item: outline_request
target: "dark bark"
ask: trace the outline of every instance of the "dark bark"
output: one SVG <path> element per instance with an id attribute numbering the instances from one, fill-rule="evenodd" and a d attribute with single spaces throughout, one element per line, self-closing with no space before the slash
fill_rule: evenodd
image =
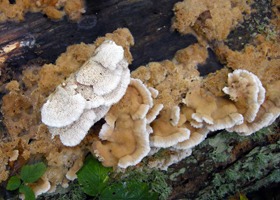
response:
<path id="1" fill-rule="evenodd" d="M 172 171 L 170 174 L 171 179 L 169 183 L 173 185 L 172 195 L 168 199 L 228 199 L 238 192 L 246 194 L 258 190 L 263 187 L 276 185 L 275 183 L 280 182 L 280 145 L 279 140 L 280 136 L 279 127 L 276 122 L 272 127 L 263 129 L 249 137 L 239 136 L 235 133 L 231 133 L 224 131 L 217 134 L 210 135 L 204 142 L 197 147 L 195 147 L 192 155 L 179 163 L 171 167 Z M 184 173 L 178 174 L 179 171 Z"/>
<path id="2" fill-rule="evenodd" d="M 25 21 L 17 23 L 15 22 L 8 22 L 0 25 L 0 49 L 8 44 L 12 44 L 17 41 L 34 42 L 36 44 L 23 47 L 19 47 L 7 55 L 9 57 L 3 70 L 6 73 L 12 71 L 10 75 L 4 79 L 2 77 L 1 82 L 5 82 L 15 78 L 12 73 L 20 73 L 24 64 L 33 59 L 39 57 L 46 62 L 53 63 L 58 56 L 65 51 L 67 46 L 80 42 L 89 43 L 93 43 L 97 37 L 102 36 L 119 28 L 125 27 L 129 28 L 135 39 L 135 46 L 131 48 L 134 60 L 130 68 L 132 70 L 151 61 L 160 61 L 166 59 L 171 59 L 177 50 L 184 48 L 191 44 L 196 42 L 195 37 L 190 35 L 182 36 L 179 33 L 170 31 L 171 23 L 171 19 L 173 16 L 172 8 L 176 0 L 152 1 L 121 1 L 108 0 L 104 1 L 87 1 L 86 12 L 82 20 L 77 23 L 69 21 L 66 17 L 60 21 L 54 21 L 39 13 L 28 13 L 25 17 Z M 4 52 L 1 56 L 6 56 Z"/>

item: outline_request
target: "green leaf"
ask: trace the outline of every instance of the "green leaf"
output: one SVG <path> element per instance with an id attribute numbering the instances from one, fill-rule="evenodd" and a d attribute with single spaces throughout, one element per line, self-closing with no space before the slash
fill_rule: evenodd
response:
<path id="1" fill-rule="evenodd" d="M 19 192 L 25 194 L 25 199 L 28 200 L 35 200 L 35 195 L 32 189 L 29 187 L 25 185 L 21 185 L 19 189 Z"/>
<path id="2" fill-rule="evenodd" d="M 21 179 L 26 183 L 31 183 L 37 180 L 45 173 L 46 169 L 46 165 L 44 163 L 40 162 L 32 165 L 26 165 L 22 167 L 20 175 L 21 175 Z"/>
<path id="3" fill-rule="evenodd" d="M 108 175 L 111 170 L 112 172 L 112 168 L 107 168 L 105 167 L 97 160 L 91 155 L 86 158 L 86 159 L 83 166 L 77 173 L 78 181 L 82 186 L 83 191 L 87 194 L 91 196 L 96 196 L 101 193 L 104 188 L 105 188 L 108 181 L 109 177 Z"/>
<path id="4" fill-rule="evenodd" d="M 102 192 L 99 199 L 102 200 L 113 200 L 111 199 L 118 200 L 125 200 L 129 199 L 138 200 L 154 200 L 158 199 L 158 194 L 156 193 L 151 193 L 151 195 L 149 195 L 149 190 L 148 186 L 144 183 L 142 182 L 131 181 L 127 182 L 115 184 L 114 184 L 108 187 L 104 190 Z"/>
<path id="5" fill-rule="evenodd" d="M 19 187 L 21 183 L 20 179 L 16 176 L 12 176 L 9 180 L 6 188 L 8 190 L 16 190 L 18 187 L 19 189 Z"/>
<path id="6" fill-rule="evenodd" d="M 241 193 L 239 194 L 240 200 L 248 200 L 248 199 L 244 194 Z"/>

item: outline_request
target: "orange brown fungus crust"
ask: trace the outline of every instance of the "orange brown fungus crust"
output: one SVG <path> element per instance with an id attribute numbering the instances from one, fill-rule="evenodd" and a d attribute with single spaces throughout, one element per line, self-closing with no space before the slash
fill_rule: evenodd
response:
<path id="1" fill-rule="evenodd" d="M 205 62 L 208 55 L 207 50 L 203 47 L 198 44 L 194 44 L 184 49 L 180 50 L 176 53 L 174 57 L 173 62 L 167 60 L 160 62 L 155 62 L 149 63 L 146 67 L 142 66 L 136 70 L 131 73 L 131 77 L 140 79 L 148 87 L 152 87 L 159 91 L 158 97 L 154 100 L 154 104 L 163 104 L 166 108 L 176 106 L 181 102 L 189 87 L 199 86 L 201 78 L 196 68 L 197 64 L 201 64 Z"/>
<path id="2" fill-rule="evenodd" d="M 66 14 L 69 18 L 69 19 L 73 21 L 77 21 L 81 19 L 83 13 L 85 13 L 84 4 L 85 4 L 84 0 L 17 0 L 15 4 L 11 4 L 8 0 L 0 0 L 0 23 L 8 20 L 19 21 L 24 21 L 24 14 L 28 12 L 41 12 L 46 14 L 50 19 L 59 20 Z"/>
<path id="3" fill-rule="evenodd" d="M 173 9 L 175 16 L 173 23 L 172 28 L 178 30 L 180 33 L 185 34 L 193 33 L 198 36 L 205 38 L 211 41 L 213 40 L 222 41 L 226 39 L 231 30 L 233 30 L 239 23 L 243 21 L 243 17 L 242 13 L 250 14 L 250 7 L 245 0 L 204 0 L 200 1 L 188 0 L 184 0 L 184 1 L 176 3 Z"/>
<path id="4" fill-rule="evenodd" d="M 42 124 L 40 111 L 47 98 L 55 89 L 59 85 L 72 73 L 78 70 L 100 44 L 105 40 L 112 40 L 118 45 L 122 46 L 125 51 L 125 57 L 130 64 L 132 59 L 129 49 L 134 43 L 133 37 L 128 29 L 119 29 L 111 33 L 105 35 L 107 36 L 98 38 L 93 44 L 76 44 L 68 47 L 66 51 L 57 59 L 55 64 L 46 64 L 42 67 L 38 66 L 29 66 L 27 70 L 23 72 L 22 80 L 17 81 L 13 81 L 6 85 L 7 94 L 3 98 L 3 104 L 1 108 L 4 119 L 3 121 L 7 128 L 6 137 L 0 139 L 0 182 L 7 180 L 9 176 L 19 172 L 21 167 L 27 162 L 35 157 L 39 154 L 41 158 L 47 160 L 47 170 L 44 176 L 50 183 L 52 191 L 58 185 L 62 185 L 67 186 L 68 179 L 66 175 L 67 173 L 71 180 L 73 176 L 69 176 L 73 170 L 78 171 L 77 166 L 74 166 L 77 160 L 83 158 L 88 152 L 93 141 L 97 140 L 97 136 L 91 130 L 82 143 L 75 147 L 67 147 L 62 145 L 58 136 L 52 139 L 50 134 L 46 125 Z M 17 160 L 13 161 L 17 149 L 19 153 Z M 25 87 L 23 90 L 23 83 Z"/>

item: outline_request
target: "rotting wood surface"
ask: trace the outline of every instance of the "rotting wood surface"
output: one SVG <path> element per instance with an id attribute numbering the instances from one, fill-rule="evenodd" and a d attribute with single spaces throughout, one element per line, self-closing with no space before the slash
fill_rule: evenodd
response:
<path id="1" fill-rule="evenodd" d="M 69 21 L 66 17 L 60 21 L 54 21 L 49 19 L 41 13 L 27 13 L 23 22 L 7 22 L 0 25 L 0 63 L 1 73 L 0 82 L 4 84 L 18 78 L 23 70 L 33 63 L 53 63 L 59 55 L 65 51 L 67 46 L 81 42 L 92 43 L 98 36 L 102 36 L 121 27 L 128 27 L 135 38 L 135 46 L 131 50 L 134 60 L 130 68 L 132 70 L 151 61 L 159 61 L 172 58 L 177 50 L 184 48 L 196 42 L 195 37 L 189 35 L 183 36 L 170 30 L 171 22 L 173 15 L 172 9 L 177 0 L 116 1 L 112 0 L 87 1 L 86 12 L 81 21 L 77 23 Z M 195 149 L 192 156 L 170 168 L 174 170 L 169 172 L 170 179 L 169 183 L 173 185 L 173 192 L 169 199 L 216 199 L 222 199 L 229 198 L 233 193 L 237 189 L 243 192 L 249 192 L 257 189 L 265 185 L 273 183 L 273 173 L 279 173 L 279 150 L 279 130 L 273 130 L 278 133 L 274 135 L 261 134 L 260 138 L 251 138 L 241 139 L 236 137 L 226 136 L 226 133 L 212 134 L 206 142 Z M 215 59 L 215 55 L 211 55 L 209 63 L 214 67 L 211 71 L 218 69 L 222 66 Z M 255 165 L 260 164 L 264 167 L 258 169 L 264 172 L 259 174 L 252 169 L 246 169 L 245 165 Z M 230 178 L 230 172 L 241 175 L 238 179 Z M 199 68 L 205 76 L 209 71 L 204 71 L 205 66 Z M 220 146 L 221 142 L 225 145 Z"/>

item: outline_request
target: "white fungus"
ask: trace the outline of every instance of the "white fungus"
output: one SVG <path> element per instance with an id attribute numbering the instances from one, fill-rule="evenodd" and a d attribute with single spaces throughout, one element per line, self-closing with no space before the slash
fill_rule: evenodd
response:
<path id="1" fill-rule="evenodd" d="M 87 134 L 88 130 L 108 112 L 111 105 L 117 103 L 125 93 L 130 81 L 130 73 L 127 61 L 124 57 L 124 51 L 122 47 L 117 45 L 112 41 L 104 41 L 96 50 L 92 57 L 84 63 L 80 70 L 70 75 L 70 76 L 65 82 L 58 86 L 55 92 L 49 96 L 48 100 L 43 106 L 41 112 L 42 122 L 47 125 L 52 136 L 59 135 L 62 143 L 67 146 L 75 146 L 79 144 Z"/>

